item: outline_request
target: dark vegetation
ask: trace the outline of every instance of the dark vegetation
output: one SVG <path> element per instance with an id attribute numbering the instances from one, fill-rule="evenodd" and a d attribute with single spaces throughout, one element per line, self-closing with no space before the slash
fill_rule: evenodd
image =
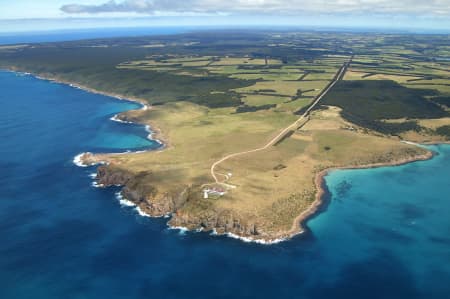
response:
<path id="1" fill-rule="evenodd" d="M 387 134 L 397 134 L 404 131 L 421 129 L 416 122 L 410 121 L 399 123 L 389 123 L 382 121 L 388 119 L 411 118 L 439 118 L 448 116 L 448 113 L 436 104 L 426 99 L 426 96 L 433 96 L 437 91 L 429 90 L 413 89 L 402 86 L 393 81 L 372 80 L 365 80 L 363 81 L 339 81 L 335 86 L 323 99 L 322 104 L 338 106 L 343 109 L 343 117 L 349 121 L 361 126 L 369 128 Z"/>
<path id="2" fill-rule="evenodd" d="M 240 113 L 253 112 L 262 110 L 266 110 L 277 107 L 276 106 L 276 104 L 265 104 L 267 105 L 253 106 L 243 105 L 236 108 L 236 112 L 234 113 Z"/>
<path id="3" fill-rule="evenodd" d="M 446 136 L 448 140 L 449 138 L 450 140 L 450 125 L 446 125 L 448 126 L 442 126 L 436 129 L 436 133 L 442 136 Z"/>
<path id="4" fill-rule="evenodd" d="M 14 54 L 8 54 L 8 65 L 12 65 L 19 69 L 80 84 L 94 89 L 105 90 L 127 96 L 146 99 L 150 103 L 161 103 L 173 101 L 188 101 L 214 108 L 231 106 L 236 107 L 243 104 L 237 94 L 228 90 L 251 85 L 255 82 L 251 80 L 238 80 L 219 75 L 205 77 L 181 76 L 175 74 L 158 72 L 116 68 L 117 64 L 126 60 L 144 58 L 146 53 L 141 49 L 113 48 L 62 48 L 45 47 L 41 49 L 27 49 Z"/>
<path id="5" fill-rule="evenodd" d="M 261 93 L 275 93 L 276 91 L 277 90 L 269 89 L 260 89 L 256 92 Z"/>
<path id="6" fill-rule="evenodd" d="M 450 108 L 450 96 L 439 96 L 431 98 L 431 102 L 432 101 L 447 108 Z"/>
<path id="7" fill-rule="evenodd" d="M 279 69 L 281 65 L 270 65 L 270 59 L 280 59 L 287 63 L 294 63 L 299 60 L 312 60 L 326 54 L 344 54 L 346 49 L 334 47 L 329 51 L 314 51 L 309 48 L 327 44 L 327 40 L 305 40 L 298 36 L 299 47 L 269 47 L 268 43 L 279 42 L 280 38 L 264 32 L 250 31 L 226 31 L 219 32 L 197 32 L 178 35 L 101 39 L 38 44 L 15 51 L 0 51 L 0 68 L 12 68 L 83 85 L 87 87 L 120 94 L 125 96 L 142 98 L 151 103 L 161 104 L 173 101 L 188 101 L 210 107 L 239 107 L 242 103 L 236 94 L 228 92 L 233 89 L 253 85 L 256 80 L 240 80 L 217 74 L 209 74 L 205 77 L 182 76 L 168 72 L 159 72 L 146 70 L 118 69 L 117 65 L 129 61 L 143 60 L 150 56 L 162 60 L 179 55 L 210 56 L 248 56 L 252 58 L 269 58 L 269 64 L 258 66 L 246 65 L 239 67 L 244 70 Z M 161 48 L 155 47 L 149 48 L 144 46 L 153 44 L 166 44 Z M 291 35 L 288 40 L 294 40 Z"/>
<path id="8" fill-rule="evenodd" d="M 162 105 L 167 102 L 178 101 L 188 101 L 209 107 L 236 107 L 236 113 L 257 111 L 274 107 L 270 105 L 255 107 L 245 106 L 233 89 L 252 85 L 258 80 L 243 80 L 230 78 L 224 75 L 210 73 L 206 76 L 192 76 L 146 70 L 120 69 L 116 66 L 127 62 L 151 58 L 160 61 L 179 56 L 230 56 L 269 59 L 269 65 L 245 65 L 238 67 L 247 73 L 253 69 L 259 72 L 269 72 L 283 65 L 270 65 L 270 59 L 281 59 L 284 64 L 295 65 L 315 64 L 326 55 L 371 55 L 380 57 L 379 62 L 353 62 L 352 66 L 365 68 L 368 76 L 377 73 L 414 74 L 408 63 L 394 63 L 383 58 L 384 53 L 395 51 L 397 56 L 415 62 L 434 61 L 440 47 L 448 47 L 448 37 L 437 35 L 403 35 L 361 34 L 326 32 L 276 32 L 266 31 L 224 30 L 219 32 L 208 31 L 188 33 L 177 35 L 102 39 L 38 44 L 14 50 L 0 50 L 0 68 L 13 68 L 80 84 L 88 87 L 132 97 L 142 98 L 153 104 Z M 324 104 L 340 106 L 346 119 L 360 125 L 385 133 L 395 134 L 407 130 L 419 130 L 418 126 L 413 120 L 402 123 L 386 123 L 382 119 L 409 118 L 438 118 L 449 114 L 442 109 L 450 106 L 450 97 L 431 90 L 410 89 L 390 81 L 340 81 L 323 100 Z M 298 80 L 305 79 L 308 73 L 323 73 L 319 62 L 318 69 L 308 69 Z M 418 77 L 426 79 L 444 79 L 443 75 L 435 74 L 431 77 L 419 72 Z M 261 95 L 277 95 L 275 89 L 258 90 Z M 301 97 L 309 90 L 299 91 L 291 100 Z M 164 44 L 166 47 L 144 47 L 153 44 Z M 303 114 L 307 106 L 295 113 Z M 218 59 L 211 58 L 211 63 Z"/>
<path id="9" fill-rule="evenodd" d="M 295 96 L 291 97 L 291 100 L 294 101 L 300 98 L 301 98 L 303 93 L 301 89 L 298 89 Z"/>

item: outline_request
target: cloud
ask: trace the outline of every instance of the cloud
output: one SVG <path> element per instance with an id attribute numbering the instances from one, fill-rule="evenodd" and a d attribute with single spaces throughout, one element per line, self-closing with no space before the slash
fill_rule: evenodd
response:
<path id="1" fill-rule="evenodd" d="M 157 14 L 161 15 L 180 14 L 236 14 L 234 15 L 251 14 L 288 15 L 298 15 L 307 13 L 320 14 L 343 14 L 350 13 L 362 14 L 366 13 L 375 14 L 414 15 L 433 15 L 450 16 L 450 0 L 429 0 L 425 1 L 421 0 L 125 0 L 121 1 L 111 0 L 112 1 L 97 5 L 70 4 L 64 5 L 59 9 L 64 12 L 70 14 L 90 14 L 113 13 L 134 13 L 152 15 Z"/>

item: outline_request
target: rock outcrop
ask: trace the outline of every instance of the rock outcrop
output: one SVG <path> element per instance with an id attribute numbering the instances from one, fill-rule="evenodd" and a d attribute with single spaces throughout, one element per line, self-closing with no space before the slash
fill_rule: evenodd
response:
<path id="1" fill-rule="evenodd" d="M 97 183 L 105 187 L 114 186 L 123 186 L 121 193 L 124 198 L 134 203 L 140 208 L 142 212 L 154 217 L 158 217 L 172 214 L 172 218 L 169 223 L 173 227 L 186 227 L 193 230 L 200 229 L 207 231 L 215 231 L 219 234 L 232 233 L 239 236 L 246 237 L 261 237 L 255 221 L 246 219 L 227 210 L 219 211 L 212 209 L 207 209 L 200 212 L 192 213 L 183 208 L 189 202 L 192 189 L 190 186 L 182 186 L 178 188 L 174 188 L 171 192 L 159 192 L 157 188 L 151 185 L 151 173 L 131 174 L 118 168 L 108 165 L 103 165 L 98 167 L 97 172 Z M 141 184 L 144 179 L 146 184 Z"/>
<path id="2" fill-rule="evenodd" d="M 99 166 L 97 169 L 97 174 L 96 178 L 98 184 L 106 187 L 113 186 L 123 186 L 127 184 L 130 180 L 131 179 L 131 175 L 127 172 L 114 169 L 109 168 L 111 167 L 105 166 Z"/>
<path id="3" fill-rule="evenodd" d="M 170 192 L 160 192 L 156 187 L 151 184 L 152 180 L 152 174 L 149 172 L 143 172 L 136 174 L 131 174 L 118 168 L 111 166 L 99 166 L 97 170 L 97 183 L 102 186 L 106 187 L 115 186 L 123 186 L 121 193 L 124 198 L 134 203 L 145 213 L 151 216 L 157 217 L 171 214 L 179 209 L 188 201 L 191 187 L 187 186 L 183 186 Z"/>
<path id="4" fill-rule="evenodd" d="M 248 237 L 258 237 L 260 234 L 254 221 L 250 220 L 245 220 L 237 215 L 234 214 L 230 211 L 217 211 L 213 210 L 203 213 L 194 214 L 180 210 L 175 213 L 169 223 L 171 226 L 182 227 L 186 227 L 189 229 L 201 229 L 207 231 L 215 231 L 219 234 L 231 233 L 239 236 Z"/>

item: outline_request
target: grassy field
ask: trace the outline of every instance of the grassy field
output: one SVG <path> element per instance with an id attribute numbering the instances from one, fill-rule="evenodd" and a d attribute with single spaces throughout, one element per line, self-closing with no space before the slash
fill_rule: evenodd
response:
<path id="1" fill-rule="evenodd" d="M 258 225 L 263 231 L 275 234 L 281 230 L 287 231 L 291 228 L 293 219 L 308 207 L 314 199 L 316 188 L 314 184 L 314 177 L 320 171 L 329 167 L 360 165 L 383 162 L 407 157 L 417 152 L 417 148 L 402 145 L 398 141 L 366 134 L 360 129 L 352 131 L 347 128 L 355 127 L 341 118 L 339 114 L 339 109 L 331 108 L 327 110 L 314 112 L 309 123 L 303 128 L 279 144 L 260 152 L 231 159 L 220 166 L 219 173 L 233 173 L 232 178 L 227 182 L 238 187 L 232 190 L 224 197 L 214 202 L 215 209 L 238 211 L 245 214 L 246 218 L 258 219 Z M 352 155 L 348 155 L 348 148 L 352 148 Z"/>

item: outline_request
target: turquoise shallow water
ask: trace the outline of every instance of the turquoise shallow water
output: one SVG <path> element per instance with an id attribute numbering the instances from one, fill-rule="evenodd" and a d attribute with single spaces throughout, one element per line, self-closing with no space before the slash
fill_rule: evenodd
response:
<path id="1" fill-rule="evenodd" d="M 183 233 L 166 229 L 166 219 L 141 218 L 133 208 L 120 206 L 114 194 L 118 189 L 93 189 L 89 176 L 96 168 L 79 168 L 72 164 L 73 157 L 80 152 L 123 151 L 127 149 L 156 148 L 157 144 L 146 139 L 147 133 L 142 126 L 115 123 L 108 119 L 117 112 L 139 108 L 135 104 L 81 91 L 67 86 L 0 71 L 0 104 L 0 237 L 0 298 L 209 298 L 370 298 L 447 298 L 450 291 L 450 145 L 430 146 L 438 154 L 434 159 L 402 166 L 365 170 L 342 170 L 331 173 L 326 179 L 330 194 L 323 212 L 308 222 L 309 232 L 292 240 L 271 246 L 246 243 L 225 237 L 217 237 L 204 233 Z"/>
<path id="2" fill-rule="evenodd" d="M 428 295 L 434 295 L 438 298 L 447 298 L 449 287 L 446 281 L 450 281 L 450 151 L 450 145 L 438 145 L 427 147 L 437 153 L 432 160 L 400 166 L 365 170 L 341 170 L 332 172 L 326 179 L 331 195 L 330 203 L 322 214 L 310 221 L 308 225 L 316 236 L 319 246 L 332 249 L 327 255 L 334 268 L 340 268 L 351 260 L 365 262 L 381 263 L 388 262 L 384 271 L 389 272 L 392 268 L 404 267 L 411 279 L 414 286 L 427 291 Z M 328 270 L 328 275 L 335 275 Z"/>

